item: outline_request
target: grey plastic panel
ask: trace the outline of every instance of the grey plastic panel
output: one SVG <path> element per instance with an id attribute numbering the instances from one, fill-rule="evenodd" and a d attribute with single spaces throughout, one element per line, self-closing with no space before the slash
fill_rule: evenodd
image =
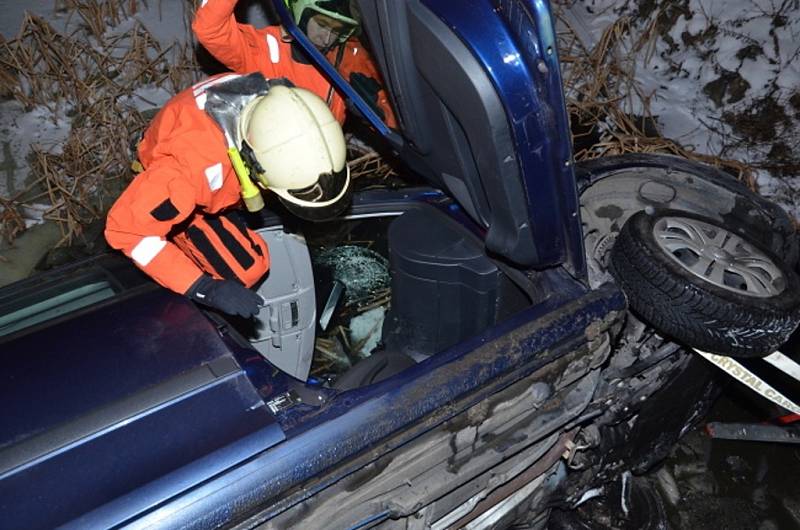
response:
<path id="1" fill-rule="evenodd" d="M 279 369 L 296 378 L 304 381 L 308 378 L 314 350 L 316 311 L 314 284 L 310 254 L 304 238 L 300 235 L 285 233 L 281 227 L 260 229 L 258 232 L 268 245 L 270 256 L 270 273 L 257 292 L 266 300 L 266 306 L 261 310 L 255 338 L 251 338 L 252 345 L 269 361 Z"/>

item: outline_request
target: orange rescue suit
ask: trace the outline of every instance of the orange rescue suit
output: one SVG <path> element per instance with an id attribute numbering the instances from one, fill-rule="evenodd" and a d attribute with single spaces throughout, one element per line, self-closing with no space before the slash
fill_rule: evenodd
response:
<path id="1" fill-rule="evenodd" d="M 332 86 L 314 65 L 296 62 L 291 59 L 292 45 L 284 40 L 280 26 L 269 26 L 258 29 L 251 25 L 238 23 L 232 13 L 238 0 L 207 0 L 196 12 L 192 27 L 200 43 L 218 60 L 234 72 L 241 73 L 261 72 L 266 78 L 286 77 L 296 85 L 311 91 L 326 101 Z M 347 44 L 339 69 L 346 80 L 351 73 L 358 72 L 381 81 L 381 77 L 367 51 L 352 38 Z M 396 127 L 396 121 L 385 90 L 379 90 L 377 103 L 385 113 L 387 126 Z M 345 120 L 345 102 L 335 90 L 329 105 L 340 124 Z M 333 62 L 337 52 L 334 48 L 327 56 Z"/>
<path id="2" fill-rule="evenodd" d="M 341 62 L 338 69 L 347 80 L 351 73 L 360 73 L 372 78 L 383 85 L 381 74 L 379 73 L 371 56 L 358 40 L 352 38 L 346 42 L 344 51 Z M 381 88 L 377 94 L 377 104 L 384 114 L 384 120 L 387 126 L 391 128 L 396 128 L 396 118 L 385 89 Z M 338 50 L 334 49 L 328 55 L 328 59 L 333 63 Z"/>
<path id="3" fill-rule="evenodd" d="M 108 215 L 105 234 L 110 246 L 121 250 L 160 284 L 183 295 L 205 272 L 216 278 L 237 279 L 246 286 L 251 286 L 261 278 L 269 266 L 269 256 L 266 244 L 257 234 L 223 213 L 240 202 L 240 185 L 227 154 L 227 145 L 221 129 L 204 110 L 205 89 L 238 74 L 223 74 L 209 78 L 177 94 L 160 110 L 147 130 L 138 148 L 139 159 L 146 170 L 138 174 L 112 207 Z"/>

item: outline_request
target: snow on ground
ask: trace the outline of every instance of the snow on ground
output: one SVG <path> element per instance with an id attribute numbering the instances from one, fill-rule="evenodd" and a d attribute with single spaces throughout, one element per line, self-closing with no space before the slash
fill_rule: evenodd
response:
<path id="1" fill-rule="evenodd" d="M 0 101 L 0 197 L 11 198 L 27 188 L 35 176 L 30 174 L 28 162 L 31 146 L 36 146 L 44 152 L 59 154 L 72 126 L 68 104 L 59 105 L 55 113 L 41 105 L 29 110 L 14 100 Z M 187 2 L 172 0 L 157 0 L 144 3 L 139 1 L 136 13 L 106 31 L 107 42 L 113 41 L 110 37 L 129 33 L 135 24 L 141 24 L 164 50 L 176 43 L 191 43 Z M 0 33 L 7 41 L 18 37 L 26 12 L 43 17 L 57 31 L 67 35 L 78 31 L 82 21 L 78 12 L 55 11 L 55 0 L 37 0 L 24 3 L 0 0 L 0 8 L 4 13 L 0 23 Z M 174 94 L 165 88 L 152 85 L 142 85 L 134 90 L 131 95 L 120 98 L 120 103 L 141 111 L 161 107 Z M 23 208 L 26 226 L 42 221 L 42 207 Z M 123 56 L 128 50 L 125 39 L 119 39 L 119 49 L 103 50 L 114 56 Z M 101 48 L 92 37 L 85 37 L 97 49 Z"/>
<path id="2" fill-rule="evenodd" d="M 27 165 L 27 157 L 31 145 L 37 145 L 47 152 L 60 153 L 72 125 L 63 108 L 54 113 L 45 107 L 38 107 L 26 112 L 20 103 L 13 101 L 0 103 L 0 145 L 2 149 L 0 156 L 0 197 L 12 197 L 26 189 L 26 182 L 29 177 L 29 169 Z M 22 209 L 26 228 L 43 222 L 43 215 L 51 206 L 40 203 L 32 203 Z"/>
<path id="3" fill-rule="evenodd" d="M 31 146 L 35 145 L 45 152 L 58 154 L 73 125 L 67 109 L 59 109 L 55 114 L 42 107 L 27 110 L 15 101 L 1 101 L 0 109 L 0 197 L 9 198 L 23 190 L 34 177 L 30 172 L 27 162 Z M 130 4 L 138 6 L 135 13 L 114 26 L 109 26 L 104 36 L 107 42 L 113 42 L 112 37 L 126 34 L 140 23 L 164 50 L 176 43 L 193 45 L 190 26 L 191 2 L 184 0 L 150 0 Z M 0 0 L 0 9 L 3 13 L 0 23 L 0 35 L 7 40 L 16 39 L 27 13 L 42 17 L 56 30 L 68 35 L 78 29 L 82 21 L 77 11 L 56 10 L 57 0 L 31 0 L 24 2 Z M 131 95 L 122 97 L 119 102 L 140 111 L 160 108 L 175 92 L 152 85 L 142 85 L 134 90 Z M 243 0 L 244 18 L 256 25 L 266 25 L 266 18 L 259 2 Z M 41 208 L 25 208 L 26 225 L 41 221 Z M 128 51 L 126 39 L 120 39 L 116 48 L 103 51 L 122 58 Z M 97 49 L 103 48 L 90 35 L 87 39 Z"/>
<path id="4" fill-rule="evenodd" d="M 744 161 L 755 166 L 761 191 L 800 218 L 800 162 L 797 154 L 800 140 L 800 1 L 790 0 L 560 0 L 567 8 L 564 14 L 589 49 L 598 42 L 604 29 L 624 15 L 632 18 L 633 32 L 640 35 L 655 23 L 656 35 L 652 46 L 640 51 L 634 60 L 636 80 L 649 99 L 649 109 L 659 125 L 662 134 L 700 152 Z M 26 112 L 17 102 L 0 102 L 0 197 L 10 197 L 24 188 L 29 178 L 26 160 L 29 146 L 33 144 L 57 153 L 72 124 L 65 111 L 54 114 L 40 107 Z M 108 30 L 109 34 L 124 32 L 138 20 L 164 46 L 191 40 L 186 13 L 189 2 L 174 0 L 151 0 L 141 6 L 135 15 Z M 55 0 L 31 0 L 24 2 L 1 0 L 0 34 L 8 40 L 17 36 L 26 11 L 45 17 L 58 30 L 72 29 L 79 21 L 76 13 L 54 11 Z M 122 102 L 140 110 L 161 106 L 172 95 L 169 90 L 152 86 L 142 86 Z M 257 2 L 249 2 L 248 17 L 256 26 L 265 23 Z M 630 113 L 641 113 L 643 107 L 634 105 Z"/>
<path id="5" fill-rule="evenodd" d="M 26 112 L 21 104 L 15 101 L 0 102 L 0 146 L 2 150 L 0 157 L 0 197 L 12 197 L 24 188 L 28 170 L 26 158 L 31 144 L 37 144 L 47 151 L 59 153 L 70 129 L 70 121 L 62 111 L 55 115 L 46 108 L 38 107 Z"/>
<path id="6" fill-rule="evenodd" d="M 41 16 L 53 21 L 55 20 L 54 5 L 54 0 L 27 0 L 23 3 L 18 0 L 0 0 L 0 12 L 2 12 L 2 17 L 0 17 L 0 34 L 7 40 L 14 38 L 18 32 L 26 13 L 29 13 Z"/>
<path id="7" fill-rule="evenodd" d="M 580 0 L 563 2 L 565 20 L 576 30 L 589 50 L 599 42 L 604 30 L 621 17 L 630 17 L 632 28 L 628 37 L 633 42 L 652 29 L 654 38 L 649 45 L 636 52 L 633 61 L 635 78 L 644 95 L 649 97 L 649 111 L 656 120 L 661 134 L 699 152 L 745 162 L 754 167 L 761 193 L 780 203 L 791 213 L 800 218 L 800 49 L 800 2 L 793 0 Z M 645 107 L 635 98 L 629 112 L 641 116 Z"/>
<path id="8" fill-rule="evenodd" d="M 187 0 L 150 0 L 146 2 L 138 2 L 141 9 L 134 17 L 145 25 L 152 35 L 160 42 L 167 44 L 186 37 L 188 29 L 184 14 L 188 5 Z M 13 39 L 18 33 L 26 13 L 44 17 L 55 29 L 62 30 L 71 26 L 77 16 L 73 13 L 63 10 L 57 12 L 56 7 L 57 0 L 27 0 L 23 2 L 16 0 L 0 0 L 0 12 L 4 13 L 0 21 L 0 34 L 7 40 Z"/>

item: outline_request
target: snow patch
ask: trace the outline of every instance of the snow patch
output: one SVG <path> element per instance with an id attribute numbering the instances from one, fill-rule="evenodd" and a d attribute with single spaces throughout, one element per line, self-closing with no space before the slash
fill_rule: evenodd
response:
<path id="1" fill-rule="evenodd" d="M 52 206 L 48 204 L 37 203 L 23 205 L 21 209 L 26 229 L 44 222 L 44 215 L 48 210 L 52 209 Z"/>
<path id="2" fill-rule="evenodd" d="M 64 143 L 68 136 L 71 128 L 71 121 L 65 108 L 58 108 L 55 112 L 40 106 L 26 112 L 23 105 L 13 100 L 0 103 L 0 196 L 10 198 L 23 190 L 29 177 L 28 158 L 31 146 L 37 146 L 40 150 L 54 154 L 60 154 Z"/>
<path id="3" fill-rule="evenodd" d="M 778 2 L 767 0 L 689 0 L 679 3 L 666 0 L 653 0 L 647 4 L 633 0 L 603 1 L 583 0 L 568 4 L 562 17 L 576 31 L 584 46 L 591 50 L 598 42 L 603 31 L 622 16 L 630 17 L 632 28 L 627 40 L 634 43 L 654 24 L 658 32 L 652 45 L 654 54 L 643 50 L 627 60 L 633 61 L 636 82 L 648 100 L 650 112 L 656 119 L 661 134 L 697 152 L 745 162 L 759 169 L 757 179 L 762 194 L 780 204 L 789 212 L 798 215 L 795 203 L 800 158 L 790 146 L 796 146 L 800 140 L 800 108 L 796 108 L 800 99 L 800 2 Z M 644 110 L 642 103 L 634 99 L 628 107 L 630 113 L 640 115 Z M 788 103 L 794 95 L 795 107 Z"/>

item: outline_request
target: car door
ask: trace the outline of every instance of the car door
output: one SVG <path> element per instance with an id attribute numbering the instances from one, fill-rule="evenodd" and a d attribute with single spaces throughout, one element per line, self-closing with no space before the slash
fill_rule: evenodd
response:
<path id="1" fill-rule="evenodd" d="M 541 269 L 562 264 L 579 276 L 584 269 L 575 184 L 571 161 L 571 146 L 549 6 L 524 0 L 471 0 L 463 2 L 432 0 L 359 0 L 364 32 L 362 40 L 371 50 L 398 117 L 398 130 L 389 130 L 343 77 L 337 75 L 296 28 L 282 2 L 274 2 L 283 22 L 351 102 L 352 106 L 386 137 L 406 164 L 457 200 L 471 218 L 483 227 L 486 249 L 520 266 Z"/>

